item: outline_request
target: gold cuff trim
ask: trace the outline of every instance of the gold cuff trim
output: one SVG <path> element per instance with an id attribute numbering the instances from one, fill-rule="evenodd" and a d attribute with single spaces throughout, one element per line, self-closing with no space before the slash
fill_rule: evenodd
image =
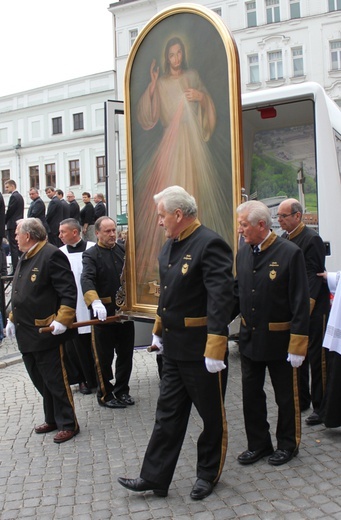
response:
<path id="1" fill-rule="evenodd" d="M 112 299 L 109 295 L 109 297 L 105 297 L 101 298 L 100 299 L 103 304 L 108 304 L 112 303 Z"/>
<path id="2" fill-rule="evenodd" d="M 206 326 L 207 324 L 207 318 L 206 316 L 204 317 L 192 317 L 184 318 L 185 327 L 195 327 Z"/>
<path id="3" fill-rule="evenodd" d="M 241 316 L 241 321 L 242 325 L 246 327 L 246 322 L 244 318 L 242 317 Z"/>
<path id="4" fill-rule="evenodd" d="M 310 299 L 310 315 L 311 315 L 313 311 L 315 306 L 316 300 L 315 300 L 311 298 Z"/>
<path id="5" fill-rule="evenodd" d="M 228 347 L 228 340 L 227 336 L 208 334 L 207 339 L 204 355 L 206 357 L 223 361 Z"/>
<path id="6" fill-rule="evenodd" d="M 76 314 L 76 310 L 75 309 L 65 305 L 61 305 L 58 311 L 57 315 L 55 319 L 67 327 L 70 328 L 75 319 Z"/>
<path id="7" fill-rule="evenodd" d="M 304 356 L 306 356 L 308 347 L 308 340 L 309 340 L 308 336 L 299 335 L 293 334 L 291 334 L 290 337 L 289 347 L 288 352 L 292 354 Z"/>
<path id="8" fill-rule="evenodd" d="M 100 299 L 98 295 L 97 291 L 93 290 L 88 290 L 84 295 L 84 300 L 88 308 L 91 305 L 94 300 L 98 300 Z"/>
<path id="9" fill-rule="evenodd" d="M 152 332 L 152 334 L 154 334 L 161 337 L 162 335 L 162 324 L 160 316 L 156 315 L 156 316 Z"/>
<path id="10" fill-rule="evenodd" d="M 269 331 L 283 331 L 290 330 L 291 324 L 291 322 L 279 322 L 277 323 L 269 323 Z"/>

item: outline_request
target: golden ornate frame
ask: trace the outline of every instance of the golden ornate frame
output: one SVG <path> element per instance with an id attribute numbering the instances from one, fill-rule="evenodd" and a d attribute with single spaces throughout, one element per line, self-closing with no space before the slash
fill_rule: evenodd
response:
<path id="1" fill-rule="evenodd" d="M 155 294 L 155 304 L 143 302 L 139 298 L 137 288 L 136 244 L 134 213 L 134 178 L 133 151 L 137 147 L 136 138 L 132 136 L 132 127 L 134 92 L 136 85 L 132 83 L 132 77 L 136 60 L 144 53 L 152 57 L 155 52 L 155 46 L 148 49 L 148 41 L 153 31 L 167 29 L 164 33 L 177 34 L 179 25 L 183 24 L 182 34 L 186 34 L 186 40 L 190 40 L 196 29 L 200 30 L 200 38 L 204 39 L 202 52 L 208 54 L 208 62 L 216 60 L 216 52 L 217 42 L 221 42 L 225 52 L 221 64 L 222 69 L 227 70 L 226 83 L 221 83 L 220 94 L 223 99 L 226 91 L 227 96 L 226 101 L 229 111 L 229 122 L 230 138 L 226 144 L 226 150 L 230 150 L 230 158 L 231 178 L 227 180 L 231 185 L 233 211 L 228 215 L 222 215 L 226 220 L 226 226 L 233 230 L 231 247 L 237 251 L 237 233 L 235 227 L 235 208 L 241 202 L 242 172 L 241 100 L 238 52 L 233 38 L 221 18 L 208 8 L 192 4 L 178 4 L 164 10 L 155 15 L 139 34 L 129 54 L 126 66 L 124 85 L 125 99 L 126 160 L 128 187 L 128 208 L 129 238 L 127 246 L 127 257 L 125 269 L 126 298 L 125 305 L 121 308 L 136 315 L 154 315 L 157 307 L 157 294 Z M 156 210 L 151 193 L 150 211 L 155 213 L 155 222 L 157 222 Z M 205 42 L 205 26 L 212 39 Z M 186 31 L 187 20 L 190 23 Z M 226 160 L 230 159 L 226 154 Z M 172 30 L 168 29 L 173 26 Z"/>

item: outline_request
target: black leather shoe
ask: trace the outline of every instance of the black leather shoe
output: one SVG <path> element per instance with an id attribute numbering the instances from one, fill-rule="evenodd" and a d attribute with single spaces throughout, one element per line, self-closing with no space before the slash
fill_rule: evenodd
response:
<path id="1" fill-rule="evenodd" d="M 87 383 L 83 382 L 82 381 L 79 385 L 79 392 L 83 394 L 84 395 L 90 395 L 92 392 L 90 388 L 88 387 Z"/>
<path id="2" fill-rule="evenodd" d="M 119 477 L 118 482 L 124 487 L 132 491 L 138 492 L 149 491 L 153 491 L 155 495 L 162 497 L 167 497 L 168 493 L 168 489 L 163 489 L 154 484 L 143 479 L 142 478 L 130 479 Z"/>
<path id="3" fill-rule="evenodd" d="M 120 402 L 126 405 L 134 405 L 135 403 L 134 399 L 128 394 L 123 393 L 118 396 L 116 394 L 116 399 Z"/>
<path id="4" fill-rule="evenodd" d="M 237 459 L 239 463 L 245 465 L 252 464 L 269 455 L 273 454 L 274 451 L 272 447 L 268 447 L 260 450 L 253 450 L 255 451 L 247 450 L 245 451 L 238 456 Z"/>
<path id="5" fill-rule="evenodd" d="M 213 490 L 215 484 L 209 481 L 202 479 L 198 478 L 195 483 L 190 494 L 190 497 L 194 500 L 201 500 L 205 498 L 211 494 Z"/>
<path id="6" fill-rule="evenodd" d="M 102 401 L 99 397 L 98 399 L 98 403 L 100 406 L 107 407 L 113 409 L 119 409 L 126 408 L 126 405 L 122 403 L 115 398 L 112 399 L 108 401 Z"/>
<path id="7" fill-rule="evenodd" d="M 322 420 L 318 414 L 314 411 L 311 415 L 309 415 L 305 421 L 306 424 L 309 425 L 315 425 L 322 424 L 323 421 Z"/>
<path id="8" fill-rule="evenodd" d="M 297 448 L 293 450 L 282 450 L 278 449 L 274 452 L 272 456 L 269 457 L 268 462 L 271 465 L 278 466 L 286 463 L 290 461 L 293 457 L 297 456 L 298 452 L 298 448 Z"/>

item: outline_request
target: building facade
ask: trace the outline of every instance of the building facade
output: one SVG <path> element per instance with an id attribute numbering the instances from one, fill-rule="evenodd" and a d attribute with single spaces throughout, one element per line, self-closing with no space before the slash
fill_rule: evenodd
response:
<path id="1" fill-rule="evenodd" d="M 314 81 L 321 84 L 329 96 L 341 106 L 341 0 L 199 0 L 195 3 L 210 8 L 221 16 L 234 37 L 238 48 L 240 60 L 242 94 L 257 89 L 272 88 L 307 81 Z M 186 3 L 181 1 L 175 2 L 168 0 L 122 0 L 111 4 L 109 9 L 114 16 L 117 78 L 117 99 L 123 99 L 124 91 L 124 73 L 126 60 L 131 47 L 139 33 L 150 19 L 161 10 L 169 7 L 174 3 L 179 4 Z"/>
<path id="2" fill-rule="evenodd" d="M 92 193 L 105 191 L 105 124 L 104 103 L 108 100 L 124 100 L 124 75 L 127 58 L 134 41 L 143 28 L 154 15 L 173 4 L 172 0 L 121 0 L 108 6 L 113 17 L 115 58 L 113 70 L 6 96 L 0 98 L 0 188 L 3 193 L 6 180 L 13 177 L 28 206 L 30 201 L 28 194 L 30 187 L 37 187 L 46 203 L 45 186 L 52 185 L 65 191 L 72 190 L 80 202 L 83 190 Z M 341 0 L 197 0 L 197 4 L 206 6 L 221 16 L 234 37 L 239 51 L 242 93 L 311 81 L 320 82 L 328 95 L 341 106 Z M 118 121 L 116 170 L 117 174 L 115 207 L 118 214 L 126 214 L 127 194 L 125 172 L 125 141 L 123 116 Z"/>
<path id="3" fill-rule="evenodd" d="M 0 98 L 0 173 L 1 189 L 7 203 L 4 186 L 7 179 L 14 179 L 28 206 L 30 202 L 28 194 L 30 187 L 37 187 L 45 203 L 49 200 L 45 195 L 45 188 L 50 185 L 63 190 L 65 195 L 68 190 L 72 190 L 80 202 L 82 191 L 88 191 L 92 194 L 105 191 L 105 152 L 104 131 L 105 127 L 104 102 L 115 97 L 115 79 L 113 70 L 6 96 Z"/>

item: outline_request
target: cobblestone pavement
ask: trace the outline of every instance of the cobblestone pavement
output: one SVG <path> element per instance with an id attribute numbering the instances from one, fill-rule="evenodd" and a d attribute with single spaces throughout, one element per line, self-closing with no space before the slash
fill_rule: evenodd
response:
<path id="1" fill-rule="evenodd" d="M 177 468 L 167 498 L 160 498 L 151 493 L 138 494 L 127 491 L 117 483 L 117 476 L 137 477 L 152 427 L 159 384 L 154 354 L 150 354 L 145 350 L 136 350 L 134 354 L 134 368 L 131 380 L 131 394 L 136 398 L 136 405 L 126 409 L 113 411 L 98 406 L 94 394 L 85 397 L 73 386 L 75 404 L 81 432 L 75 439 L 60 445 L 53 443 L 53 434 L 35 435 L 33 426 L 43 421 L 41 398 L 31 383 L 16 351 L 15 341 L 5 339 L 0 350 L 0 392 L 1 396 L 0 423 L 0 520 L 24 519 L 29 520 L 52 520 L 56 519 L 95 520 L 117 519 L 122 520 L 217 520 L 240 519 L 251 520 L 264 519 L 341 519 L 341 429 L 327 429 L 323 426 L 308 427 L 303 423 L 303 434 L 299 455 L 285 466 L 271 467 L 265 459 L 247 468 L 238 464 L 235 457 L 246 448 L 241 402 L 241 383 L 238 350 L 235 343 L 230 344 L 229 382 L 226 399 L 226 406 L 229 425 L 229 449 L 222 477 L 211 496 L 202 501 L 192 501 L 188 495 L 195 480 L 196 448 L 195 443 L 201 428 L 200 418 L 193 412 Z M 269 418 L 273 434 L 275 429 L 276 408 L 270 386 L 267 380 Z M 310 413 L 305 411 L 303 419 Z"/>

